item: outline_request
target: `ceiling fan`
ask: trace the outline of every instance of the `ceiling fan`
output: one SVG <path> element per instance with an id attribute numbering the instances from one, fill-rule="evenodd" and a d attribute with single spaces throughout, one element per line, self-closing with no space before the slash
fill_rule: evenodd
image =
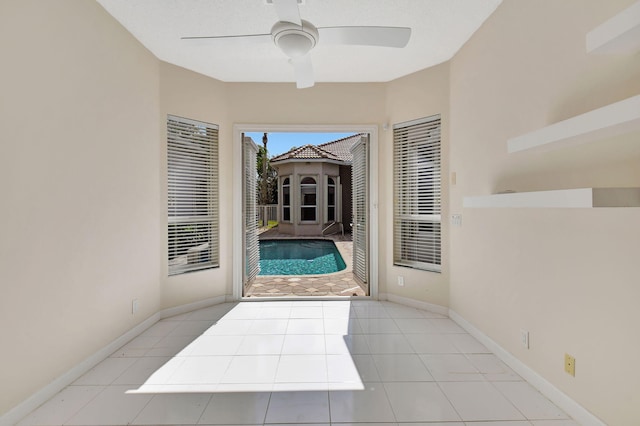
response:
<path id="1" fill-rule="evenodd" d="M 274 24 L 270 34 L 259 34 L 226 36 L 182 37 L 183 40 L 222 39 L 245 37 L 259 38 L 264 37 L 271 37 L 276 46 L 289 58 L 294 70 L 297 88 L 308 88 L 314 85 L 313 67 L 309 53 L 318 43 L 327 44 L 360 45 L 400 48 L 407 46 L 411 33 L 411 29 L 406 27 L 362 26 L 316 27 L 309 22 L 301 19 L 298 4 L 299 0 L 266 0 L 267 3 L 272 3 L 275 8 L 279 21 Z"/>

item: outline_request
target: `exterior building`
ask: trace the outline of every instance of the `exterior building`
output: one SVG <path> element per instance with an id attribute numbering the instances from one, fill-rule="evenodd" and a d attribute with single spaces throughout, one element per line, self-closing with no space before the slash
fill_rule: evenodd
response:
<path id="1" fill-rule="evenodd" d="M 272 158 L 271 165 L 277 170 L 279 183 L 278 207 L 279 211 L 279 230 L 283 233 L 304 236 L 318 236 L 350 228 L 352 214 L 351 207 L 351 166 L 352 160 L 351 147 L 361 139 L 361 133 L 352 136 L 319 145 L 304 145 Z"/>

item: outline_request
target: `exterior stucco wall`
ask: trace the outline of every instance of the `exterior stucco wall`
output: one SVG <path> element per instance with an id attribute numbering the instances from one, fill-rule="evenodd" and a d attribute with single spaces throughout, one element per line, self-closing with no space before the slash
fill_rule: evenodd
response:
<path id="1" fill-rule="evenodd" d="M 279 178 L 279 194 L 282 194 L 282 183 L 286 177 L 290 177 L 290 194 L 291 222 L 283 222 L 282 207 L 283 197 L 279 195 L 279 201 L 278 208 L 280 212 L 279 232 L 287 234 L 305 236 L 320 236 L 324 227 L 327 222 L 326 215 L 326 181 L 325 176 L 329 176 L 336 177 L 340 176 L 340 166 L 336 164 L 314 161 L 305 162 L 303 161 L 297 161 L 271 165 L 277 170 Z M 312 222 L 301 221 L 301 189 L 300 185 L 301 181 L 305 177 L 313 177 L 316 181 L 316 221 Z"/>
<path id="2" fill-rule="evenodd" d="M 339 168 L 339 176 L 342 189 L 341 198 L 341 221 L 345 227 L 345 231 L 350 230 L 350 225 L 352 221 L 352 183 L 351 166 L 345 166 L 341 165 Z"/>

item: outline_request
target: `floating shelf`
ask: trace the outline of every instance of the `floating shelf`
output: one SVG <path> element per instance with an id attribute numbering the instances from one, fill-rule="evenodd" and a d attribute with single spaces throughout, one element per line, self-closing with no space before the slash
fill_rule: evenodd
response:
<path id="1" fill-rule="evenodd" d="M 507 144 L 509 153 L 544 147 L 548 149 L 553 149 L 565 146 L 575 145 L 640 130 L 640 94 L 626 99 L 574 117 L 508 140 Z"/>
<path id="2" fill-rule="evenodd" d="M 463 204 L 464 208 L 586 208 L 609 207 L 640 207 L 640 188 L 581 188 L 577 189 L 557 190 L 545 191 L 497 194 L 485 196 L 464 197 Z"/>
<path id="3" fill-rule="evenodd" d="M 586 36 L 586 48 L 588 53 L 607 54 L 633 54 L 640 51 L 640 1 L 636 1 L 635 3 L 589 32 Z"/>

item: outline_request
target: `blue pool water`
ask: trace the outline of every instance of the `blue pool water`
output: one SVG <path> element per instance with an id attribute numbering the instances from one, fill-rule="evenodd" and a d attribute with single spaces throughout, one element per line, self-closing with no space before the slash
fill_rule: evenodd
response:
<path id="1" fill-rule="evenodd" d="M 341 271 L 347 267 L 333 240 L 314 240 L 302 239 L 300 240 L 270 240 L 260 241 L 260 270 L 259 275 L 310 275 L 323 274 Z"/>

